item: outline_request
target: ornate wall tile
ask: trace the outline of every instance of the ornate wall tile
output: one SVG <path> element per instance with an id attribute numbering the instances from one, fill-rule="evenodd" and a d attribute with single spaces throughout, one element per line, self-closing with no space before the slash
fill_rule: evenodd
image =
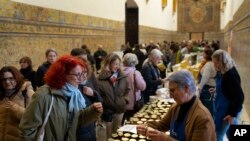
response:
<path id="1" fill-rule="evenodd" d="M 197 1 L 189 0 L 179 0 L 178 7 L 178 21 L 177 25 L 178 27 L 178 31 L 185 32 L 217 32 L 221 29 L 219 29 L 220 25 L 220 2 L 216 0 Z"/>

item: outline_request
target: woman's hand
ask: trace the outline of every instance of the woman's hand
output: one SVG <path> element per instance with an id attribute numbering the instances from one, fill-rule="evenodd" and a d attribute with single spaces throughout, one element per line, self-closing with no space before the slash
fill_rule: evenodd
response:
<path id="1" fill-rule="evenodd" d="M 2 105 L 6 108 L 13 108 L 15 105 L 15 103 L 10 100 L 8 99 L 10 98 L 4 98 L 3 101 L 4 101 L 4 105 Z"/>
<path id="2" fill-rule="evenodd" d="M 94 109 L 96 111 L 100 113 L 104 112 L 103 111 L 103 107 L 101 102 L 96 102 L 92 104 L 92 106 Z"/>
<path id="3" fill-rule="evenodd" d="M 90 96 L 94 96 L 94 92 L 93 92 L 92 88 L 85 86 L 84 86 L 82 90 L 85 95 Z"/>
<path id="4" fill-rule="evenodd" d="M 137 134 L 142 134 L 140 135 L 146 136 L 147 132 L 147 130 L 148 126 L 144 125 L 138 125 L 136 126 L 137 132 Z"/>
<path id="5" fill-rule="evenodd" d="M 147 133 L 147 137 L 148 137 L 153 141 L 167 141 L 167 135 L 164 133 L 160 131 L 149 127 Z"/>
<path id="6" fill-rule="evenodd" d="M 227 122 L 229 124 L 234 124 L 235 117 L 233 117 L 229 115 L 227 115 L 223 120 Z"/>

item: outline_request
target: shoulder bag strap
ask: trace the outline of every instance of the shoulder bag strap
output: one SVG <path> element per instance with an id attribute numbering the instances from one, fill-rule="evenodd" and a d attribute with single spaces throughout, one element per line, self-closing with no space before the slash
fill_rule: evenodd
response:
<path id="1" fill-rule="evenodd" d="M 27 103 L 27 89 L 25 88 L 26 89 L 22 91 L 22 94 L 24 98 L 24 106 L 26 109 Z"/>
<path id="2" fill-rule="evenodd" d="M 135 71 L 137 70 L 135 70 L 133 75 L 134 81 L 134 91 L 133 89 L 134 97 L 134 105 L 136 102 L 136 80 L 135 76 L 136 78 Z"/>
<path id="3" fill-rule="evenodd" d="M 51 102 L 50 107 L 48 113 L 47 113 L 43 123 L 42 126 L 38 132 L 37 136 L 38 135 L 37 137 L 39 138 L 41 134 L 42 135 L 44 136 L 44 131 L 45 125 L 46 125 L 51 111 L 53 104 L 54 98 L 53 93 L 51 97 Z"/>

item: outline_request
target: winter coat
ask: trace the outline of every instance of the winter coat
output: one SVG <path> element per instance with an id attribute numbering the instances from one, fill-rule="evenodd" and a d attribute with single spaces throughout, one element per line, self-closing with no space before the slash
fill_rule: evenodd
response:
<path id="1" fill-rule="evenodd" d="M 229 101 L 229 107 L 227 112 L 229 116 L 230 115 L 234 117 L 236 117 L 238 113 L 242 110 L 244 99 L 244 93 L 241 86 L 241 80 L 237 70 L 235 67 L 233 67 L 223 74 L 221 85 L 222 90 L 223 94 Z"/>
<path id="2" fill-rule="evenodd" d="M 39 87 L 43 85 L 44 85 L 44 76 L 47 71 L 49 68 L 51 64 L 50 62 L 49 64 L 48 60 L 46 63 L 45 61 L 42 65 L 41 64 L 37 70 L 36 76 L 37 80 L 37 86 Z"/>
<path id="3" fill-rule="evenodd" d="M 110 82 L 111 72 L 107 71 L 101 71 L 97 79 L 98 84 L 100 92 L 101 97 L 102 95 L 103 101 L 103 105 L 104 111 L 102 117 L 103 120 L 106 121 L 112 121 L 112 118 L 113 114 L 118 113 L 124 113 L 126 110 L 126 105 L 127 101 L 126 97 L 129 91 L 129 88 L 128 83 L 126 77 L 123 73 L 119 72 L 117 79 L 116 85 L 113 85 L 111 81 Z"/>
<path id="4" fill-rule="evenodd" d="M 130 88 L 127 98 L 128 96 L 128 104 L 126 105 L 126 109 L 129 110 L 133 110 L 134 108 L 135 101 L 135 97 L 136 97 L 136 101 L 140 100 L 141 98 L 141 91 L 145 90 L 146 86 L 146 83 L 143 78 L 140 72 L 134 69 L 136 68 L 132 67 L 124 67 L 124 72 L 127 77 L 127 80 L 129 84 L 129 88 Z"/>
<path id="5" fill-rule="evenodd" d="M 155 93 L 157 89 L 160 86 L 158 85 L 162 85 L 162 81 L 158 78 L 160 78 L 160 73 L 157 67 L 153 66 L 151 62 L 148 59 L 148 61 L 144 63 L 142 69 L 141 73 L 145 81 L 147 86 L 145 90 L 142 93 L 144 98 L 144 102 L 146 103 L 150 101 L 149 100 L 150 95 L 155 95 Z"/>
<path id="6" fill-rule="evenodd" d="M 34 90 L 36 90 L 37 86 L 36 72 L 31 69 L 33 68 L 29 67 L 28 68 L 22 69 L 20 69 L 21 74 L 28 80 L 30 81 Z"/>
<path id="7" fill-rule="evenodd" d="M 22 86 L 15 96 L 9 99 L 14 103 L 10 108 L 5 108 L 4 106 L 5 104 L 4 99 L 1 99 L 0 104 L 0 141 L 19 141 L 20 139 L 18 126 L 22 116 L 25 110 L 25 100 L 27 105 L 30 103 L 32 95 L 34 94 L 34 92 L 30 82 L 28 81 L 26 81 Z M 25 92 L 26 89 L 26 94 Z"/>
<path id="8" fill-rule="evenodd" d="M 207 108 L 203 106 L 203 105 L 197 97 L 196 97 L 195 101 L 189 110 L 186 122 L 185 131 L 185 135 L 186 141 L 216 141 L 216 138 L 215 127 L 213 119 Z M 178 112 L 179 106 L 175 103 L 169 110 L 167 114 L 163 117 L 161 121 L 157 122 L 152 122 L 148 123 L 150 127 L 152 127 L 161 131 L 168 131 L 170 127 L 171 120 L 175 118 L 175 113 Z M 175 141 L 175 139 L 174 139 L 169 136 L 168 135 L 168 140 L 171 141 Z"/>
<path id="9" fill-rule="evenodd" d="M 76 131 L 78 126 L 82 126 L 89 123 L 93 122 L 97 120 L 101 114 L 94 110 L 92 106 L 89 107 L 80 111 L 75 115 L 69 112 L 69 107 L 68 103 L 69 99 L 63 95 L 62 91 L 57 89 L 51 89 L 49 86 L 45 85 L 40 87 L 33 96 L 30 104 L 27 108 L 22 118 L 19 126 L 21 131 L 21 136 L 24 140 L 28 141 L 32 141 L 36 139 L 37 134 L 43 123 L 45 117 L 48 112 L 50 105 L 52 101 L 51 100 L 52 94 L 54 97 L 54 102 L 49 116 L 48 121 L 45 127 L 45 131 L 44 140 L 49 141 L 76 141 Z M 71 118 L 71 122 L 67 121 Z"/>
<path id="10" fill-rule="evenodd" d="M 103 50 L 99 50 L 94 53 L 94 57 L 96 61 L 96 70 L 98 71 L 101 67 L 101 63 L 103 59 L 107 56 L 107 52 Z"/>

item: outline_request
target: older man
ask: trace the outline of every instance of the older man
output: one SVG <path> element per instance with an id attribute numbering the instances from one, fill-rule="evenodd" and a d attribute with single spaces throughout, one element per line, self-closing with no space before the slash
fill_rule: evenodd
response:
<path id="1" fill-rule="evenodd" d="M 194 78 L 190 72 L 186 70 L 182 70 L 173 74 L 168 78 L 169 84 L 169 89 L 170 95 L 176 102 L 169 110 L 166 116 L 165 116 L 158 122 L 149 122 L 147 126 L 143 125 L 137 125 L 137 132 L 144 135 L 148 136 L 152 141 L 173 141 L 177 140 L 184 141 L 216 141 L 215 126 L 211 114 L 195 95 L 196 90 Z M 170 136 L 162 132 L 166 131 L 170 131 Z"/>
<path id="2" fill-rule="evenodd" d="M 148 59 L 144 61 L 142 68 L 141 73 L 146 83 L 146 88 L 142 93 L 144 100 L 145 103 L 149 101 L 149 96 L 151 95 L 155 95 L 157 88 L 161 87 L 163 83 L 163 81 L 160 76 L 160 72 L 157 67 L 157 63 L 158 64 L 162 62 L 162 52 L 158 49 L 153 49 L 150 53 Z"/>

